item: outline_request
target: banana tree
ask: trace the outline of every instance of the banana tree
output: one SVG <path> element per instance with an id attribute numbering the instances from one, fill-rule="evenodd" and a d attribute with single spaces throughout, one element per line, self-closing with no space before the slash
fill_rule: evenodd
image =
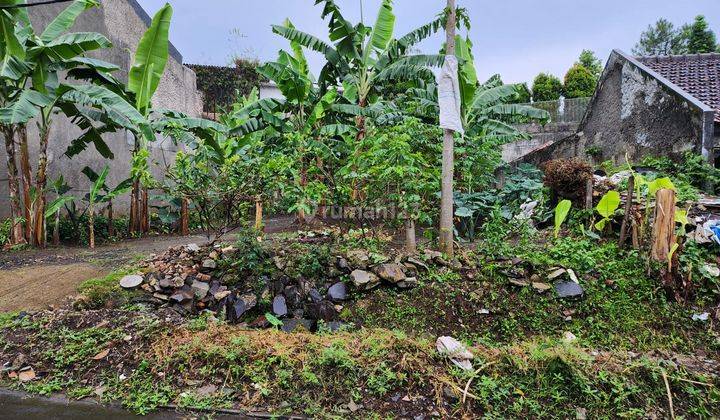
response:
<path id="1" fill-rule="evenodd" d="M 55 200 L 49 204 L 46 210 L 46 219 L 54 217 L 53 241 L 53 245 L 58 246 L 60 243 L 60 219 L 62 206 L 63 206 L 68 202 L 74 200 L 74 197 L 64 195 L 72 189 L 66 183 L 62 175 L 54 180 L 51 185 L 51 189 L 56 196 Z"/>
<path id="2" fill-rule="evenodd" d="M 95 241 L 94 221 L 95 209 L 95 205 L 101 203 L 107 203 L 106 207 L 108 214 L 108 237 L 115 236 L 113 212 L 113 200 L 119 196 L 129 192 L 133 180 L 129 178 L 122 182 L 112 189 L 106 183 L 109 167 L 106 165 L 99 175 L 90 168 L 86 166 L 82 171 L 92 184 L 90 192 L 87 197 L 88 203 L 89 231 L 90 247 L 94 249 Z"/>
<path id="3" fill-rule="evenodd" d="M 429 79 L 435 78 L 427 66 L 440 66 L 444 58 L 439 55 L 406 55 L 410 48 L 436 32 L 442 27 L 443 15 L 398 39 L 393 38 L 396 17 L 393 12 L 392 0 L 383 0 L 373 27 L 368 27 L 361 23 L 354 25 L 347 20 L 334 0 L 316 0 L 316 4 L 323 4 L 322 19 L 328 18 L 329 36 L 332 45 L 314 36 L 296 29 L 290 24 L 272 26 L 274 32 L 303 47 L 323 54 L 326 62 L 319 75 L 318 83 L 323 92 L 330 86 L 343 85 L 343 96 L 347 102 L 360 108 L 366 108 L 380 98 L 382 85 L 394 80 L 412 80 L 422 77 Z M 365 135 L 365 114 L 356 111 L 357 140 Z"/>
<path id="4" fill-rule="evenodd" d="M 148 29 L 144 34 L 139 43 L 135 54 L 134 63 L 129 72 L 127 88 L 134 96 L 136 109 L 145 117 L 149 117 L 152 109 L 152 99 L 158 87 L 166 66 L 169 55 L 169 29 L 173 12 L 172 7 L 168 3 L 155 14 Z M 147 132 L 143 135 L 135 136 L 133 167 L 131 171 L 134 175 L 131 195 L 130 228 L 131 232 L 146 232 L 149 228 L 148 195 L 148 183 L 141 181 L 152 179 L 147 168 L 147 143 L 154 140 L 154 136 Z"/>

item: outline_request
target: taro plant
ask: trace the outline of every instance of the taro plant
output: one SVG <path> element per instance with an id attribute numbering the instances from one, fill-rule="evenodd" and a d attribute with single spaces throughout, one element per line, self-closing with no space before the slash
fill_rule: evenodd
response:
<path id="1" fill-rule="evenodd" d="M 554 234 L 555 238 L 558 238 L 561 227 L 568 215 L 572 205 L 572 202 L 569 200 L 563 200 L 559 202 L 555 209 L 554 226 Z"/>

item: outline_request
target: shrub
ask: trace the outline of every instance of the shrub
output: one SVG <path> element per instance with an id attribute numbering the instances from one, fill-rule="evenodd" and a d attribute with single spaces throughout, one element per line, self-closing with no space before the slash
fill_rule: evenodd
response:
<path id="1" fill-rule="evenodd" d="M 4 246 L 7 243 L 9 243 L 11 237 L 12 219 L 5 219 L 0 222 L 0 247 Z"/>
<path id="2" fill-rule="evenodd" d="M 565 76 L 564 84 L 564 93 L 567 98 L 576 98 L 592 96 L 595 90 L 597 81 L 594 75 L 585 67 L 577 63 L 568 70 Z"/>
<path id="3" fill-rule="evenodd" d="M 593 174 L 592 167 L 586 162 L 577 158 L 571 159 L 559 159 L 550 161 L 545 164 L 543 168 L 545 176 L 544 181 L 545 185 L 551 189 L 560 198 L 566 198 L 572 200 L 578 200 L 584 196 L 586 181 L 592 178 Z"/>
<path id="4" fill-rule="evenodd" d="M 559 99 L 562 94 L 563 90 L 562 82 L 556 76 L 545 73 L 541 73 L 536 76 L 533 82 L 532 88 L 533 98 L 534 101 L 550 101 Z"/>

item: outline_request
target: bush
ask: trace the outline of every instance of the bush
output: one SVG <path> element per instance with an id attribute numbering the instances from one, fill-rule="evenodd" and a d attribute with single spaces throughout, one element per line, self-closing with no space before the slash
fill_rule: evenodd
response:
<path id="1" fill-rule="evenodd" d="M 534 79 L 532 87 L 533 99 L 535 101 L 549 101 L 558 100 L 562 94 L 563 90 L 562 82 L 555 76 L 545 73 L 541 73 Z"/>
<path id="2" fill-rule="evenodd" d="M 5 219 L 0 222 L 0 247 L 1 247 L 10 242 L 11 237 L 12 221 L 11 219 Z"/>
<path id="3" fill-rule="evenodd" d="M 574 64 L 568 71 L 565 76 L 565 82 L 564 90 L 566 98 L 576 98 L 592 96 L 595 90 L 597 81 L 595 77 L 587 68 L 579 64 Z"/>
<path id="4" fill-rule="evenodd" d="M 593 168 L 586 162 L 577 158 L 571 159 L 560 159 L 549 161 L 544 165 L 543 170 L 545 175 L 544 180 L 545 185 L 551 189 L 556 194 L 558 198 L 564 198 L 576 201 L 584 196 L 586 184 L 587 180 L 591 179 L 593 175 Z"/>

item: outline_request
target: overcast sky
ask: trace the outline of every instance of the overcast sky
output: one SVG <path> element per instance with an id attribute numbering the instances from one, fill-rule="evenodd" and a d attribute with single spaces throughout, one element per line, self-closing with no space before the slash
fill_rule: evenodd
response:
<path id="1" fill-rule="evenodd" d="M 629 52 L 644 29 L 662 16 L 679 25 L 690 21 L 698 14 L 704 14 L 715 32 L 720 34 L 720 0 L 457 0 L 459 6 L 466 7 L 472 20 L 471 37 L 479 75 L 483 80 L 498 72 L 506 83 L 531 81 L 538 72 L 547 71 L 561 77 L 577 58 L 582 49 L 592 49 L 604 63 L 613 47 Z M 326 39 L 327 27 L 319 18 L 320 7 L 314 6 L 314 0 L 170 0 L 175 12 L 171 29 L 171 40 L 183 55 L 186 63 L 226 65 L 234 54 L 263 60 L 274 60 L 279 49 L 288 47 L 287 41 L 272 33 L 269 25 L 281 23 L 288 16 L 298 29 Z M 400 36 L 433 18 L 444 6 L 445 0 L 394 0 L 394 10 L 397 17 L 395 36 Z M 351 23 L 360 20 L 361 0 L 337 0 Z M 365 24 L 372 25 L 380 0 L 362 0 Z M 420 49 L 429 53 L 436 53 L 444 37 L 440 32 L 431 39 L 420 44 Z M 138 0 L 152 16 L 167 0 Z M 316 76 L 323 61 L 319 54 L 307 53 Z"/>

